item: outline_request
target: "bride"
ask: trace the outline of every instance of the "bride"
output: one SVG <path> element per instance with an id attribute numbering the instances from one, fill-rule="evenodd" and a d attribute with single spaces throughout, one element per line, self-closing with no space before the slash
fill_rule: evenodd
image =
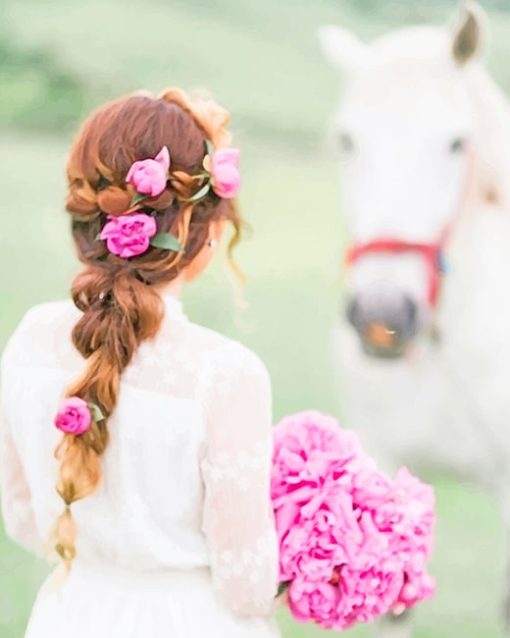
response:
<path id="1" fill-rule="evenodd" d="M 170 88 L 158 98 L 138 94 L 106 104 L 88 118 L 72 146 L 67 166 L 68 186 L 67 204 L 74 243 L 83 268 L 72 283 L 72 299 L 39 305 L 29 310 L 9 341 L 2 359 L 2 443 L 1 484 L 3 517 L 9 537 L 30 550 L 58 563 L 39 591 L 25 638 L 271 638 L 279 635 L 273 615 L 278 569 L 277 543 L 270 498 L 271 431 L 271 391 L 267 371 L 256 355 L 240 344 L 188 320 L 178 299 L 183 285 L 199 276 L 208 265 L 229 222 L 235 229 L 230 249 L 239 238 L 242 221 L 234 202 L 239 183 L 238 151 L 230 147 L 227 112 L 210 100 Z"/>

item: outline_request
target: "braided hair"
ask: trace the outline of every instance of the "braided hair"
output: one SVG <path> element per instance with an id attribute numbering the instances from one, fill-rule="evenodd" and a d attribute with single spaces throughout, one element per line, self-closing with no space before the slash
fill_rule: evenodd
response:
<path id="1" fill-rule="evenodd" d="M 203 96 L 189 96 L 179 89 L 169 89 L 158 98 L 142 95 L 133 95 L 106 104 L 93 113 L 84 124 L 72 146 L 67 164 L 68 190 L 66 209 L 72 216 L 72 233 L 78 256 L 84 267 L 72 283 L 72 299 L 82 313 L 72 332 L 72 341 L 85 360 L 84 371 L 67 387 L 66 397 L 77 397 L 99 408 L 102 418 L 92 420 L 90 428 L 80 435 L 64 432 L 54 452 L 59 464 L 57 490 L 65 505 L 55 527 L 55 548 L 69 569 L 76 554 L 75 540 L 77 532 L 71 509 L 72 503 L 93 494 L 101 480 L 101 458 L 108 444 L 108 420 L 116 407 L 121 376 L 141 342 L 152 337 L 158 332 L 165 311 L 155 285 L 173 281 L 207 245 L 210 223 L 224 218 L 235 227 L 228 254 L 240 238 L 242 221 L 233 199 L 221 199 L 212 189 L 196 201 L 190 202 L 197 186 L 193 176 L 201 169 L 207 142 L 218 148 L 229 144 L 228 113 L 213 101 Z M 156 218 L 159 231 L 171 233 L 177 237 L 182 250 L 176 251 L 153 247 L 132 259 L 122 258 L 110 252 L 99 237 L 107 216 L 119 216 L 131 207 L 134 195 L 132 187 L 126 183 L 126 175 L 134 161 L 155 155 L 165 145 L 171 152 L 172 168 L 165 190 L 155 198 L 143 202 L 143 208 Z"/>

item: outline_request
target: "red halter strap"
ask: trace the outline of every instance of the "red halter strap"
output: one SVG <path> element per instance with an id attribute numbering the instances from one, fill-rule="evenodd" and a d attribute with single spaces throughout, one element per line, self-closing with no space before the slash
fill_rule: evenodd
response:
<path id="1" fill-rule="evenodd" d="M 376 238 L 365 243 L 355 244 L 348 249 L 345 257 L 347 265 L 351 265 L 364 256 L 370 254 L 385 254 L 416 253 L 422 256 L 426 264 L 428 280 L 428 301 L 431 307 L 436 307 L 439 297 L 442 277 L 445 273 L 444 251 L 453 227 L 457 222 L 463 210 L 469 195 L 469 191 L 474 168 L 474 154 L 470 151 L 468 157 L 464 186 L 452 223 L 443 230 L 439 239 L 436 243 L 429 243 L 411 242 L 395 238 Z"/>
<path id="2" fill-rule="evenodd" d="M 350 265 L 354 264 L 358 259 L 368 254 L 381 253 L 399 254 L 400 253 L 417 253 L 421 255 L 426 263 L 428 283 L 428 302 L 432 307 L 436 307 L 439 297 L 441 278 L 444 272 L 442 255 L 444 242 L 433 244 L 409 242 L 396 239 L 388 238 L 386 239 L 377 239 L 364 243 L 354 245 L 348 249 L 346 256 L 346 263 Z"/>

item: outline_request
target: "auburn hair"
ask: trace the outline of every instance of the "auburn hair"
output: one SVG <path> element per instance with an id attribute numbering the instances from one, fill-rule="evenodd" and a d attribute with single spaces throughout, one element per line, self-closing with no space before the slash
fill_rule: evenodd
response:
<path id="1" fill-rule="evenodd" d="M 66 208 L 72 215 L 72 232 L 79 259 L 85 266 L 72 282 L 72 299 L 82 313 L 72 332 L 73 343 L 86 360 L 84 371 L 67 390 L 66 396 L 77 396 L 99 407 L 105 418 L 97 421 L 93 419 L 90 429 L 82 435 L 64 434 L 56 447 L 55 455 L 59 463 L 57 490 L 66 506 L 55 527 L 56 549 L 68 568 L 76 554 L 75 540 L 77 531 L 71 512 L 71 504 L 94 493 L 101 479 L 101 458 L 108 444 L 108 420 L 116 406 L 121 375 L 141 342 L 156 335 L 163 317 L 163 304 L 155 286 L 175 279 L 203 249 L 209 238 L 209 225 L 216 220 L 225 219 L 232 223 L 234 231 L 229 247 L 229 255 L 240 237 L 242 221 L 234 201 L 220 198 L 212 191 L 194 203 L 187 202 L 196 189 L 192 175 L 201 173 L 207 141 L 217 148 L 227 145 L 231 139 L 227 129 L 228 113 L 209 98 L 199 95 L 189 96 L 179 89 L 169 89 L 157 98 L 144 94 L 132 95 L 106 104 L 94 112 L 85 122 L 72 145 L 67 165 L 68 189 Z M 162 194 L 141 204 L 156 216 L 158 231 L 172 232 L 178 239 L 182 248 L 179 252 L 153 247 L 133 259 L 123 259 L 109 252 L 98 237 L 107 215 L 118 215 L 130 209 L 133 191 L 124 181 L 133 161 L 153 157 L 166 145 L 171 155 L 170 178 Z"/>

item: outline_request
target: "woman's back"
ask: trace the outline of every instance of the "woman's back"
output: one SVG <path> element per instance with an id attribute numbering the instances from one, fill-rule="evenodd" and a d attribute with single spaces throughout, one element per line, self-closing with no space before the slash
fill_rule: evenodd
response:
<path id="1" fill-rule="evenodd" d="M 270 494 L 272 437 L 271 396 L 268 374 L 258 358 L 243 346 L 188 321 L 177 298 L 183 286 L 200 275 L 212 259 L 227 224 L 233 228 L 230 249 L 240 238 L 242 220 L 234 199 L 239 186 L 238 150 L 229 146 L 228 113 L 210 99 L 169 88 L 159 98 L 137 94 L 105 104 L 88 117 L 71 147 L 67 167 L 67 211 L 71 216 L 71 233 L 82 268 L 71 284 L 71 301 L 44 304 L 29 311 L 9 342 L 2 359 L 2 508 L 8 534 L 29 549 L 58 560 L 66 579 L 49 578 L 40 590 L 25 638 L 148 638 L 202 638 L 206 634 L 223 638 L 267 638 L 277 631 L 270 616 L 278 582 L 278 547 Z"/>
<path id="2" fill-rule="evenodd" d="M 165 317 L 155 339 L 142 343 L 122 377 L 118 402 L 109 424 L 110 442 L 102 460 L 102 481 L 93 496 L 75 503 L 72 511 L 78 527 L 76 563 L 98 563 L 144 572 L 205 567 L 211 564 L 216 568 L 216 586 L 231 606 L 245 612 L 261 613 L 271 604 L 276 583 L 276 563 L 270 570 L 264 557 L 276 557 L 274 525 L 269 505 L 270 424 L 270 389 L 266 370 L 258 358 L 242 345 L 188 321 L 177 298 L 164 294 Z M 5 349 L 2 361 L 2 406 L 4 418 L 6 482 L 3 490 L 5 520 L 8 532 L 18 541 L 43 554 L 62 505 L 55 489 L 58 465 L 52 453 L 58 441 L 58 431 L 50 424 L 67 383 L 83 367 L 83 360 L 72 344 L 71 331 L 81 314 L 69 300 L 35 306 L 26 315 Z M 20 468 L 27 484 L 20 499 Z M 257 493 L 268 497 L 256 503 Z M 249 492 L 256 500 L 243 498 Z"/>

